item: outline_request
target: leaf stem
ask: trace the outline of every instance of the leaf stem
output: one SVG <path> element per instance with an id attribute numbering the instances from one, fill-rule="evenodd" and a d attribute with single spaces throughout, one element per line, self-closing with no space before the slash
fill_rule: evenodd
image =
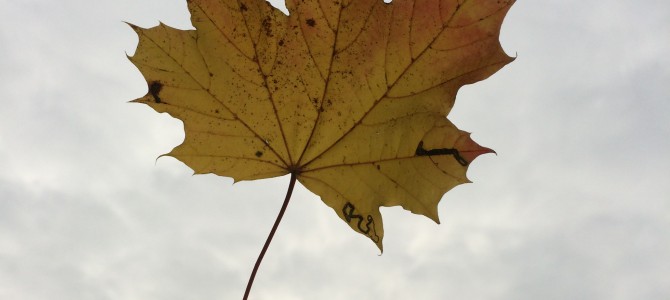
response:
<path id="1" fill-rule="evenodd" d="M 277 217 L 273 226 L 261 251 L 258 257 L 248 282 L 243 299 L 243 300 L 247 300 L 255 277 L 262 260 L 269 246 L 287 207 L 291 197 L 296 181 L 296 172 L 292 172 L 289 185 L 285 199 Z"/>

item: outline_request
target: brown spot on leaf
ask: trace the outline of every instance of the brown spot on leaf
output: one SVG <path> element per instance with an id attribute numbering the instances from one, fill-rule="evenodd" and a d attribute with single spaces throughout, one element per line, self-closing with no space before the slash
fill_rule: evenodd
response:
<path id="1" fill-rule="evenodd" d="M 156 103 L 162 103 L 162 101 L 160 97 L 159 96 L 160 91 L 162 90 L 163 84 L 158 81 L 154 81 L 150 83 L 149 88 L 149 93 L 153 96 L 155 104 Z"/>
<path id="2" fill-rule="evenodd" d="M 314 27 L 316 24 L 315 20 L 312 18 L 306 20 L 306 24 L 311 27 Z"/>
<path id="3" fill-rule="evenodd" d="M 263 19 L 262 24 L 262 25 L 267 36 L 271 37 L 273 36 L 272 31 L 272 20 L 269 18 L 271 17 L 267 17 Z"/>
<path id="4" fill-rule="evenodd" d="M 255 154 L 256 157 L 260 158 L 263 154 L 263 152 L 261 151 L 257 151 Z"/>
<path id="5" fill-rule="evenodd" d="M 247 11 L 247 6 L 245 4 L 241 4 L 240 7 L 241 11 Z"/>

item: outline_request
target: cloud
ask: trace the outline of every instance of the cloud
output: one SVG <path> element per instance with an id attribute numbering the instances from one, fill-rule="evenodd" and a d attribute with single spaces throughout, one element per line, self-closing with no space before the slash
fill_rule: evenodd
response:
<path id="1" fill-rule="evenodd" d="M 445 299 L 527 299 L 550 298 L 581 299 L 663 299 L 669 297 L 670 252 L 667 171 L 670 167 L 667 83 L 670 79 L 670 42 L 663 34 L 670 30 L 670 4 L 656 0 L 642 3 L 578 2 L 519 2 L 515 4 L 503 27 L 503 46 L 518 59 L 488 80 L 463 88 L 451 116 L 456 124 L 472 133 L 477 141 L 499 152 L 479 158 L 468 171 L 473 182 L 450 191 L 440 205 L 441 226 L 395 207 L 382 209 L 386 226 L 385 253 L 381 257 L 363 236 L 355 235 L 315 196 L 299 186 L 259 272 L 252 294 L 259 299 Z M 234 184 L 229 179 L 208 175 L 193 176 L 188 168 L 171 158 L 154 159 L 183 140 L 180 122 L 127 101 L 145 94 L 148 87 L 124 54 L 133 52 L 137 38 L 122 20 L 149 27 L 160 21 L 175 27 L 190 28 L 184 1 L 51 2 L 34 0 L 4 4 L 0 17 L 8 26 L 0 26 L 0 224 L 0 298 L 23 300 L 42 299 L 232 299 L 241 297 L 248 276 L 284 197 L 287 178 Z"/>

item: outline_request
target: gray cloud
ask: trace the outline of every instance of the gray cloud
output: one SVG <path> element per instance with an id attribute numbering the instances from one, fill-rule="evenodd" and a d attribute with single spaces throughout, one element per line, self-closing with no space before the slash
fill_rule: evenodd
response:
<path id="1" fill-rule="evenodd" d="M 257 299 L 594 299 L 665 299 L 670 297 L 670 262 L 668 160 L 670 58 L 666 55 L 670 50 L 670 4 L 660 1 L 617 3 L 599 1 L 516 2 L 503 27 L 502 44 L 517 60 L 487 80 L 462 89 L 450 118 L 479 142 L 496 150 L 499 154 L 482 156 L 472 166 L 468 175 L 475 183 L 457 187 L 446 195 L 440 206 L 441 225 L 396 208 L 383 208 L 386 232 L 383 256 L 363 237 L 352 233 L 318 198 L 299 186 L 259 273 L 251 295 Z M 4 3 L 0 16 L 0 199 L 0 299 L 240 299 L 252 267 L 284 197 L 288 177 L 232 185 L 230 179 L 207 175 L 192 176 L 189 169 L 171 158 L 154 159 L 182 141 L 181 123 L 142 106 L 124 103 L 147 92 L 145 82 L 123 53 L 132 53 L 138 39 L 122 20 L 150 28 L 160 21 L 175 27 L 190 28 L 184 1 L 98 2 L 36 0 Z"/>

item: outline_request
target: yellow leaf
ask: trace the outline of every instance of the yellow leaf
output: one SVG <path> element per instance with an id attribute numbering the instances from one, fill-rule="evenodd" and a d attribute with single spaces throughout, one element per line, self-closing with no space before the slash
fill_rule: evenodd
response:
<path id="1" fill-rule="evenodd" d="M 456 185 L 467 182 L 466 168 L 478 155 L 493 151 L 478 145 L 446 119 L 461 86 L 485 79 L 513 60 L 503 52 L 498 39 L 501 23 L 514 0 L 395 0 L 388 4 L 380 0 L 287 0 L 289 17 L 262 0 L 188 0 L 194 30 L 177 30 L 162 24 L 149 30 L 132 26 L 139 36 L 139 44 L 135 55 L 130 58 L 147 80 L 149 93 L 136 100 L 184 121 L 185 141 L 167 154 L 185 163 L 197 173 L 212 173 L 240 180 L 250 180 L 292 174 L 307 188 L 316 194 L 354 230 L 366 236 L 382 249 L 383 228 L 379 207 L 399 205 L 414 213 L 424 215 L 438 222 L 437 204 L 445 193 Z"/>

